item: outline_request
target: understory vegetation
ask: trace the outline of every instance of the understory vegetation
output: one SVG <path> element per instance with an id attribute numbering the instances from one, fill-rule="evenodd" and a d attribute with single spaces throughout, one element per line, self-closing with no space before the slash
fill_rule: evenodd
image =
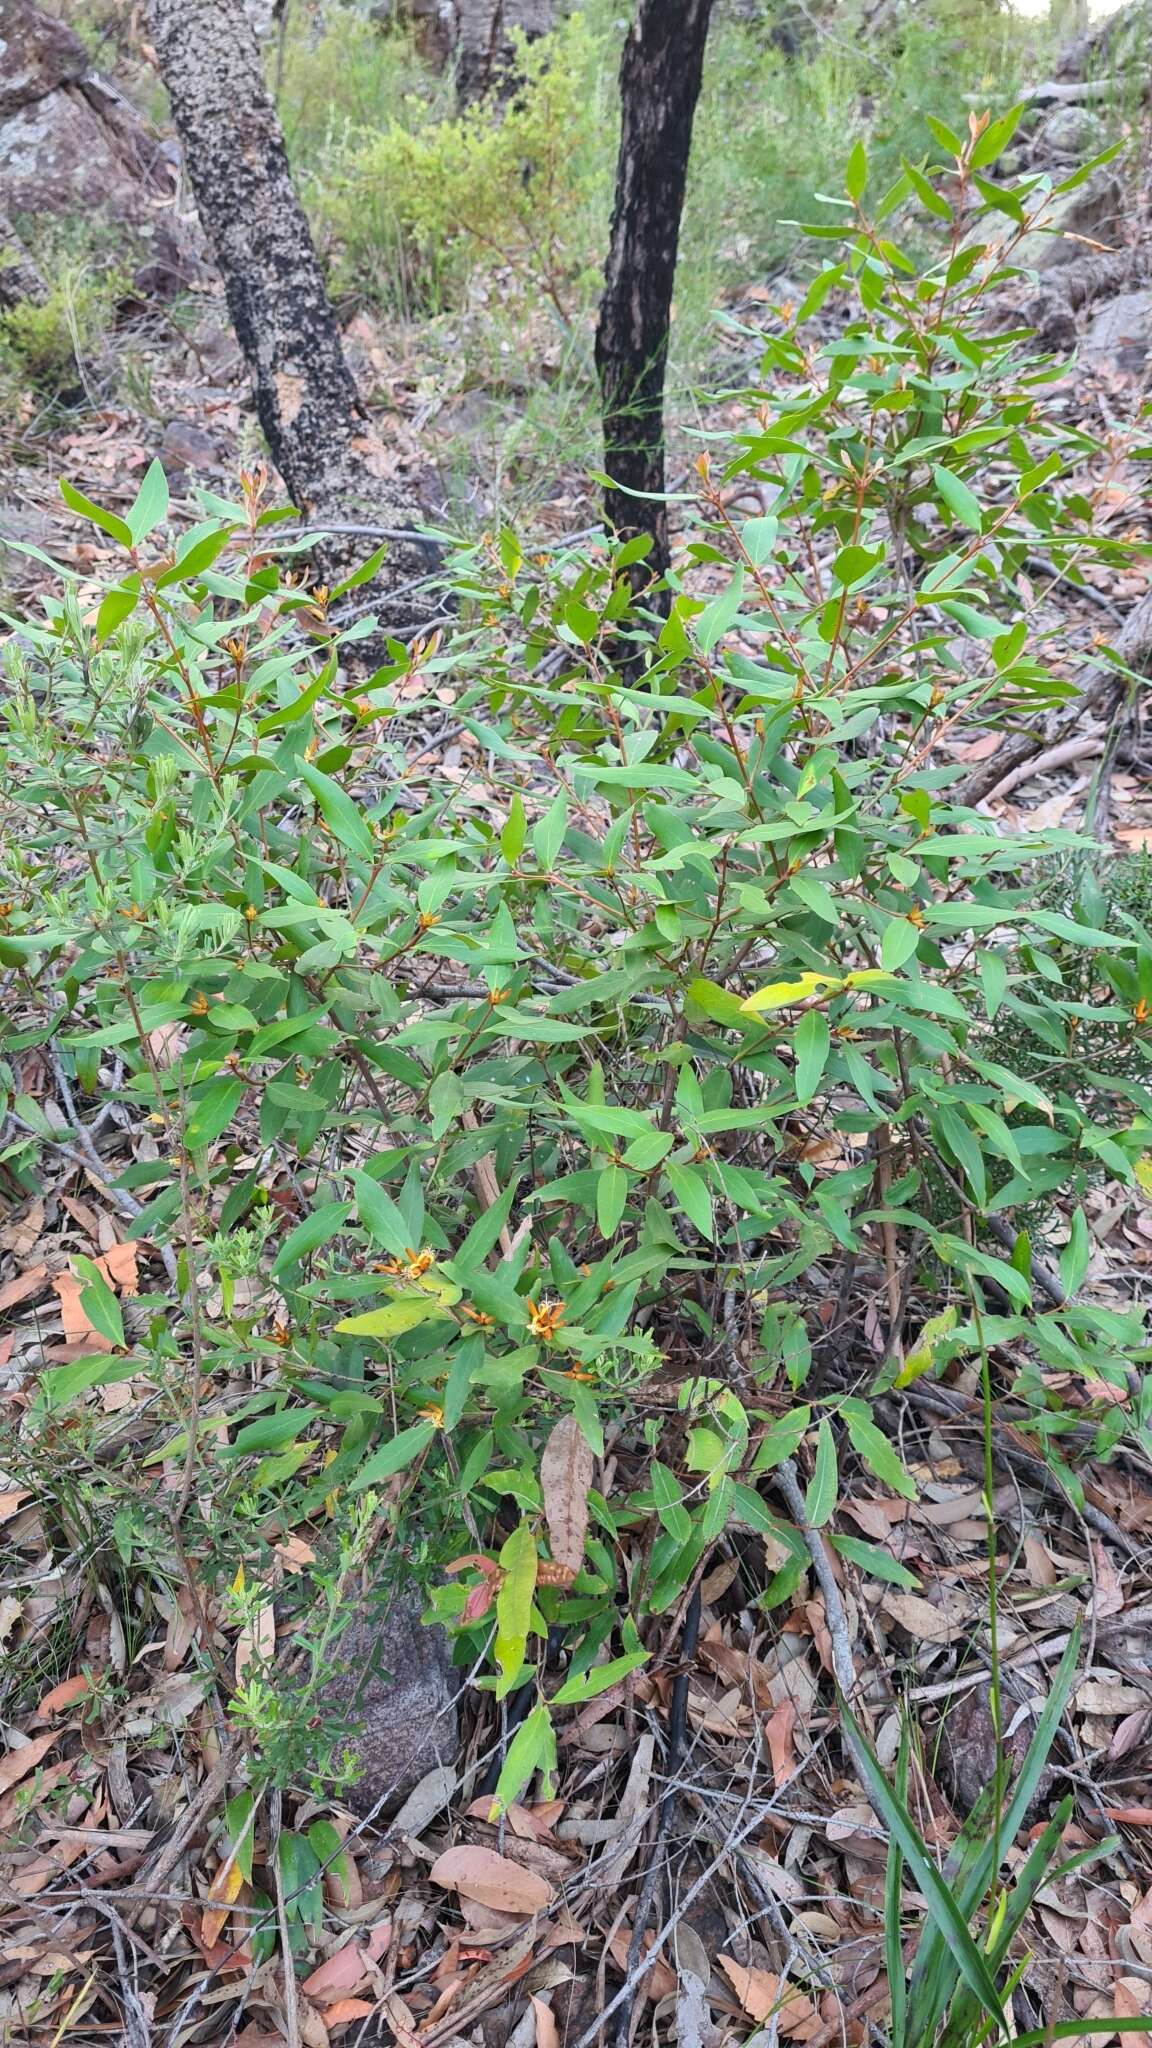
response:
<path id="1" fill-rule="evenodd" d="M 348 1729 L 322 1689 L 366 1561 L 416 1578 L 462 1673 L 508 1717 L 491 1817 L 556 1779 L 558 1738 L 580 1708 L 645 1675 L 719 1559 L 765 1632 L 819 1591 L 836 1682 L 851 1691 L 836 1602 L 929 1590 L 903 1552 L 900 1520 L 866 1536 L 841 1510 L 860 1483 L 914 1503 L 924 1482 L 905 1427 L 966 1401 L 984 1428 L 985 1614 L 978 1632 L 1000 1733 L 1000 1551 L 1015 1541 L 994 1500 L 992 1414 L 1011 1399 L 1015 1436 L 1073 1514 L 1087 1513 L 1083 1463 L 1152 1449 L 1141 1314 L 1091 1297 L 1088 1196 L 1152 1182 L 1152 934 L 1146 862 L 1102 875 L 1093 843 L 1060 828 L 1007 829 L 964 802 L 955 741 L 1015 724 L 1072 693 L 1018 589 L 1026 558 L 1123 569 L 1140 544 L 1105 532 L 1077 482 L 1094 449 L 1026 331 L 996 331 L 985 310 L 1053 181 L 1000 177 L 1016 115 L 911 130 L 948 26 L 907 30 L 872 133 L 831 182 L 862 71 L 838 44 L 817 53 L 784 128 L 769 55 L 727 23 L 723 80 L 704 112 L 685 277 L 703 309 L 723 274 L 692 259 L 717 215 L 771 261 L 777 215 L 825 188 L 803 292 L 772 338 L 743 334 L 756 373 L 688 428 L 681 539 L 666 612 L 642 575 L 645 545 L 537 548 L 510 524 L 449 547 L 443 624 L 408 646 L 386 640 L 356 598 L 374 565 L 327 592 L 308 585 L 261 471 L 179 525 L 158 463 L 123 518 L 64 484 L 65 499 L 123 559 L 100 591 L 63 569 L 41 616 L 8 620 L 0 858 L 5 1188 L 29 1200 L 63 1156 L 102 1189 L 140 1263 L 74 1258 L 79 1350 L 38 1373 L 5 1423 L 4 1472 L 34 1496 L 57 1557 L 113 1583 L 132 1662 L 191 1585 L 212 1618 L 195 1681 L 245 1747 L 247 1786 L 221 1823 L 220 1857 L 252 1911 L 249 1960 L 282 1938 L 252 1819 L 265 1797 L 341 1791 Z M 289 49 L 284 116 L 347 288 L 406 306 L 461 304 L 480 264 L 499 261 L 565 318 L 587 300 L 609 159 L 593 117 L 607 45 L 580 21 L 532 56 L 525 98 L 494 128 L 409 111 L 406 55 L 387 122 L 377 106 L 379 32 Z M 920 1725 L 910 1708 L 883 1766 L 843 1700 L 843 1740 L 889 1837 L 884 1945 L 893 2043 L 997 2039 L 1037 1889 L 1104 1853 L 1107 1832 L 1068 1848 L 1069 1800 L 1027 1834 L 1077 1665 L 1074 1631 L 1014 1782 L 1000 1764 L 940 1875 L 916 1787 Z M 322 1822 L 279 1836 L 280 1877 L 306 1906 L 342 1839 Z M 13 1663 L 5 1712 L 15 1716 L 59 1677 L 65 1615 Z M 412 734 L 461 748 L 452 779 L 412 774 Z M 341 68 L 351 113 L 319 121 L 315 80 Z M 46 1119 L 29 1076 L 48 1067 L 68 1122 Z M 917 1944 L 903 1945 L 902 1883 L 917 1893 Z M 792 1984 L 818 1990 L 806 1950 L 790 1958 Z"/>

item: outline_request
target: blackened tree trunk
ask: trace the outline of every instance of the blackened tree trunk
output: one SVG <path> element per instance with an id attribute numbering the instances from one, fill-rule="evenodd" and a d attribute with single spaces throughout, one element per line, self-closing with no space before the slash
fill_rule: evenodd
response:
<path id="1" fill-rule="evenodd" d="M 308 519 L 404 528 L 418 522 L 417 504 L 386 483 L 390 460 L 362 411 L 304 212 L 293 185 L 279 119 L 265 81 L 258 40 L 243 0 L 151 0 L 152 33 L 197 205 L 223 278 L 232 322 L 252 378 L 257 411 L 271 454 L 294 501 Z M 333 534 L 318 550 L 321 572 L 328 582 L 370 551 L 370 542 Z M 428 567 L 426 550 L 395 541 L 379 589 Z"/>
<path id="2" fill-rule="evenodd" d="M 605 521 L 623 539 L 645 532 L 653 539 L 644 570 L 663 574 L 670 562 L 667 505 L 630 494 L 665 491 L 663 407 L 671 306 L 694 117 L 700 89 L 712 0 L 638 0 L 636 16 L 625 43 L 620 72 L 621 134 L 610 245 L 596 340 L 596 359 L 602 393 L 606 471 L 613 481 L 605 496 Z"/>
<path id="3" fill-rule="evenodd" d="M 520 31 L 531 42 L 549 31 L 554 23 L 554 0 L 454 0 L 457 100 L 461 110 L 492 92 L 505 94 L 514 88 L 516 77 L 514 31 Z"/>

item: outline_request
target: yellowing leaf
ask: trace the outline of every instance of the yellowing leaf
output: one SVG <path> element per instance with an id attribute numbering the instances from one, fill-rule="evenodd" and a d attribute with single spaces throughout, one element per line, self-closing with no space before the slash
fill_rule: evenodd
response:
<path id="1" fill-rule="evenodd" d="M 461 1289 L 448 1281 L 438 1281 L 422 1289 L 397 1295 L 391 1301 L 376 1309 L 342 1319 L 336 1326 L 337 1330 L 344 1333 L 390 1339 L 401 1335 L 430 1319 L 447 1315 L 451 1305 L 460 1299 Z"/>
<path id="2" fill-rule="evenodd" d="M 1137 1182 L 1141 1189 L 1146 1193 L 1152 1194 L 1152 1154 L 1145 1154 L 1135 1162 L 1134 1171 Z"/>
<path id="3" fill-rule="evenodd" d="M 818 994 L 834 992 L 845 985 L 843 980 L 809 972 L 792 981 L 783 981 L 769 985 L 746 998 L 740 1006 L 743 1014 L 756 1015 L 809 1000 Z"/>
<path id="4" fill-rule="evenodd" d="M 500 1555 L 504 1576 L 496 1601 L 497 1627 L 495 1654 L 501 1673 L 496 1689 L 497 1698 L 505 1697 L 515 1683 L 524 1659 L 538 1569 L 538 1554 L 534 1536 L 528 1521 L 523 1521 L 503 1545 Z"/>
<path id="5" fill-rule="evenodd" d="M 219 1938 L 228 1917 L 231 1906 L 235 1901 L 244 1882 L 243 1874 L 235 1854 L 231 1852 L 215 1873 L 208 1895 L 209 1904 L 202 1916 L 200 1934 L 201 1944 L 205 1950 L 211 1949 Z"/>
<path id="6" fill-rule="evenodd" d="M 894 1383 L 897 1388 L 908 1386 L 933 1366 L 940 1341 L 955 1328 L 958 1318 L 956 1305 L 951 1305 L 942 1313 L 926 1322 L 915 1347 L 907 1356 L 901 1371 Z"/>

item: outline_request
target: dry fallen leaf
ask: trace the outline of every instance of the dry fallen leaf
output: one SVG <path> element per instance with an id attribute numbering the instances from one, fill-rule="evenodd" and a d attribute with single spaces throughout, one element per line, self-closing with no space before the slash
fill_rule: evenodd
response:
<path id="1" fill-rule="evenodd" d="M 969 1598 L 958 1588 L 941 1588 L 941 1604 L 936 1604 L 919 1595 L 895 1591 L 885 1592 L 881 1604 L 883 1611 L 918 1640 L 931 1643 L 947 1643 L 961 1636 L 970 1624 L 972 1608 Z"/>
<path id="2" fill-rule="evenodd" d="M 256 1659 L 267 1660 L 272 1656 L 276 1641 L 276 1625 L 273 1604 L 269 1601 L 258 1608 L 250 1621 L 244 1624 L 238 1637 L 235 1650 L 235 1678 L 240 1682 L 248 1665 Z"/>
<path id="3" fill-rule="evenodd" d="M 0 1792 L 6 1791 L 27 1776 L 59 1738 L 60 1730 L 51 1730 L 0 1757 Z"/>
<path id="4" fill-rule="evenodd" d="M 462 1844 L 445 1851 L 435 1862 L 428 1873 L 432 1882 L 492 1909 L 517 1915 L 529 1915 L 544 1909 L 555 1896 L 552 1886 L 542 1877 L 487 1848 Z"/>
<path id="5" fill-rule="evenodd" d="M 126 1297 L 134 1296 L 139 1292 L 138 1277 L 138 1253 L 136 1244 L 131 1242 L 122 1242 L 111 1245 L 105 1253 L 94 1261 L 110 1286 L 121 1290 Z"/>
<path id="6" fill-rule="evenodd" d="M 40 1701 L 34 1718 L 46 1719 L 66 1709 L 85 1696 L 91 1689 L 90 1679 L 81 1673 L 68 1678 L 51 1689 Z"/>
<path id="7" fill-rule="evenodd" d="M 59 1298 L 65 1339 L 69 1343 L 82 1343 L 89 1352 L 109 1352 L 114 1348 L 111 1341 L 94 1328 L 81 1306 L 81 1282 L 70 1272 L 61 1272 L 52 1277 L 52 1285 Z"/>
<path id="8" fill-rule="evenodd" d="M 369 1974 L 368 1965 L 381 1959 L 386 1952 L 391 1938 L 391 1920 L 383 1920 L 366 1937 L 349 1941 L 304 1979 L 301 1988 L 312 2001 L 323 2008 L 350 1997 L 363 1983 Z"/>
<path id="9" fill-rule="evenodd" d="M 42 1292 L 47 1284 L 48 1270 L 46 1263 L 40 1263 L 0 1285 L 0 1313 Z"/>
<path id="10" fill-rule="evenodd" d="M 722 1953 L 717 1959 L 721 1968 L 731 1983 L 736 1996 L 748 2017 L 758 2024 L 766 2023 L 778 2010 L 780 2032 L 786 2033 L 811 2021 L 814 2016 L 813 2005 L 804 1993 L 785 1987 L 782 2001 L 779 1977 L 771 1971 L 744 1967 Z"/>
<path id="11" fill-rule="evenodd" d="M 536 2048 L 560 2048 L 560 2039 L 556 2019 L 550 2006 L 541 1998 L 532 1995 L 530 2000 L 536 2023 Z"/>
<path id="12" fill-rule="evenodd" d="M 573 1412 L 562 1417 L 551 1432 L 541 1458 L 540 1479 L 552 1559 L 575 1575 L 582 1569 L 589 1513 L 588 1496 L 592 1485 L 594 1469 L 593 1453 Z"/>
<path id="13" fill-rule="evenodd" d="M 797 1769 L 794 1736 L 798 1715 L 795 1702 L 790 1699 L 783 1699 L 766 1721 L 764 1731 L 770 1754 L 775 1788 L 780 1791 Z"/>

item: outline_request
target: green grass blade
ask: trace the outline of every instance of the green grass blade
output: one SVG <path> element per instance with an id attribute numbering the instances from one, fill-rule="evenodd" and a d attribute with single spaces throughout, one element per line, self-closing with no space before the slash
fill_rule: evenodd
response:
<path id="1" fill-rule="evenodd" d="M 998 1830 L 990 1826 L 991 1794 L 985 1795 L 967 1818 L 944 1869 L 966 1922 L 972 1919 L 995 1877 L 994 1860 L 997 1839 L 1002 1856 L 1016 1837 L 1035 1792 L 1074 1681 L 1080 1643 L 1080 1625 L 1076 1625 L 1062 1658 Z M 919 1946 L 909 1988 L 913 2039 L 946 2008 L 955 1978 L 956 1963 L 943 1929 L 934 1923 L 925 1933 Z"/>
<path id="2" fill-rule="evenodd" d="M 974 1940 L 963 1912 L 930 1855 L 908 1811 L 894 1793 L 849 1708 L 842 1701 L 842 1711 L 854 1732 L 853 1750 L 864 1773 L 870 1800 L 897 1840 L 918 1887 L 928 1901 L 930 1912 L 950 1945 L 959 1973 L 979 2000 L 981 2007 L 1007 2034 L 1007 2024 L 997 1986 L 985 1956 Z"/>
<path id="3" fill-rule="evenodd" d="M 884 1914 L 885 1961 L 890 1995 L 890 2029 L 893 2042 L 905 2042 L 907 2022 L 907 1994 L 901 1938 L 901 1904 L 904 1858 L 897 1836 L 893 1832 L 889 1839 L 885 1881 Z M 907 1718 L 902 1723 L 896 1766 L 896 1796 L 906 1805 L 910 1739 Z"/>

